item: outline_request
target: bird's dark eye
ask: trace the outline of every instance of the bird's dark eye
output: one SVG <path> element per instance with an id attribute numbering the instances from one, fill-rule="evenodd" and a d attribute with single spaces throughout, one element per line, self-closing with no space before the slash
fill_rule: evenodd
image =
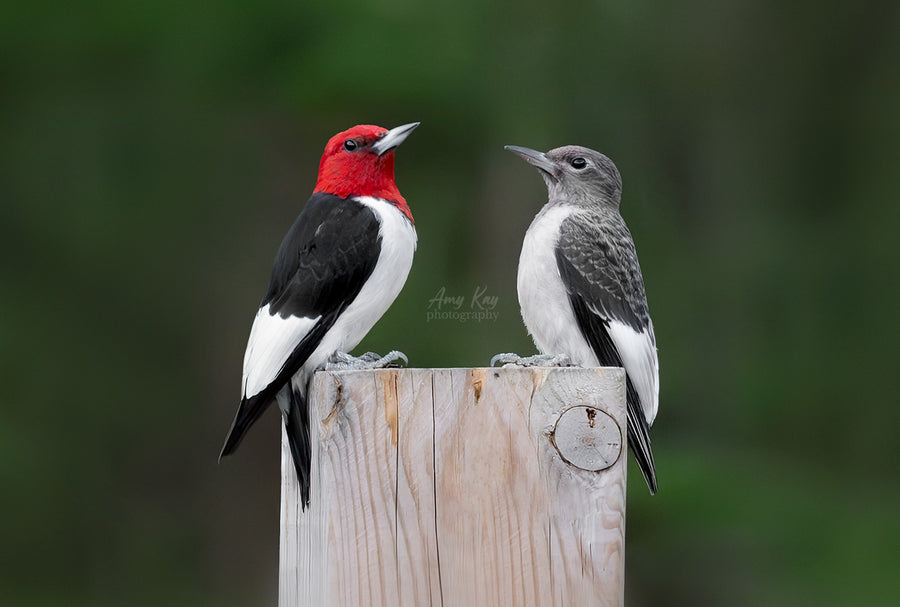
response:
<path id="1" fill-rule="evenodd" d="M 353 152 L 357 149 L 358 145 L 356 141 L 352 139 L 349 139 L 344 142 L 344 149 L 349 152 Z"/>
<path id="2" fill-rule="evenodd" d="M 572 159 L 570 165 L 576 169 L 583 169 L 587 164 L 586 159 L 579 157 Z"/>

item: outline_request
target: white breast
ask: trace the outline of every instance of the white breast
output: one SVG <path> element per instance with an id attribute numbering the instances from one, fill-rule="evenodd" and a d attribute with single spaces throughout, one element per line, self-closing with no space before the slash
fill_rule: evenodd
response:
<path id="1" fill-rule="evenodd" d="M 517 285 L 519 301 L 524 322 L 538 349 L 545 354 L 567 354 L 575 364 L 583 366 L 598 366 L 599 361 L 580 331 L 566 291 L 559 274 L 555 251 L 559 236 L 560 223 L 570 215 L 570 210 L 562 206 L 545 206 L 534 220 L 526 233 L 519 261 Z"/>

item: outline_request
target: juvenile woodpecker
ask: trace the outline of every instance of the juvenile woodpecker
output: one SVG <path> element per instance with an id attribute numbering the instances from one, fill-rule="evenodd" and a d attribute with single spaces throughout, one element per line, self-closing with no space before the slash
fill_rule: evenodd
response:
<path id="1" fill-rule="evenodd" d="M 658 490 L 649 432 L 658 410 L 658 360 L 653 325 L 650 319 L 643 281 L 632 237 L 619 211 L 622 186 L 620 174 L 611 160 L 601 153 L 580 146 L 564 146 L 545 153 L 517 146 L 505 146 L 537 168 L 548 188 L 549 198 L 526 232 L 518 266 L 517 291 L 524 322 L 542 356 L 522 359 L 514 355 L 500 354 L 493 361 L 531 365 L 569 363 L 585 367 L 608 366 L 624 367 L 627 376 L 626 387 L 628 441 L 652 495 Z"/>
<path id="2" fill-rule="evenodd" d="M 310 467 L 309 415 L 307 405 L 308 385 L 315 371 L 330 361 L 357 368 L 382 366 L 403 355 L 395 351 L 380 360 L 376 354 L 355 360 L 345 353 L 355 348 L 400 293 L 411 268 L 417 237 L 410 209 L 394 182 L 394 151 L 420 123 L 412 123 L 389 130 L 373 125 L 359 125 L 330 138 L 322 156 L 314 192 L 285 236 L 275 258 L 269 284 L 253 322 L 243 362 L 242 399 L 219 458 L 234 453 L 247 431 L 273 401 L 277 400 L 284 421 L 304 505 L 309 503 Z"/>

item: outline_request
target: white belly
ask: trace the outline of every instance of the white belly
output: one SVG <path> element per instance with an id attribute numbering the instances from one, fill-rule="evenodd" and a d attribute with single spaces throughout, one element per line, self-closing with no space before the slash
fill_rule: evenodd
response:
<path id="1" fill-rule="evenodd" d="M 519 260 L 517 285 L 519 301 L 524 322 L 537 347 L 541 353 L 553 355 L 566 353 L 574 363 L 581 366 L 599 366 L 598 359 L 579 330 L 569 298 L 559 274 L 555 252 L 561 222 L 568 216 L 570 211 L 560 206 L 543 208 L 533 221 L 526 234 Z"/>

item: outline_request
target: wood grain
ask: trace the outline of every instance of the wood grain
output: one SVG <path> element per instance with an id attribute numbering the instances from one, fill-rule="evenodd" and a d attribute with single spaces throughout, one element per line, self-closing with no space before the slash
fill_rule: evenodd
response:
<path id="1" fill-rule="evenodd" d="M 282 490 L 280 604 L 284 606 L 457 606 L 622 605 L 624 584 L 625 442 L 624 371 L 618 369 L 532 368 L 474 369 L 403 369 L 321 372 L 314 378 L 311 401 L 312 477 L 310 509 L 301 511 L 295 475 L 285 440 L 282 449 Z M 580 422 L 557 424 L 566 411 L 573 417 L 572 407 L 595 409 L 610 416 L 622 436 L 619 456 L 610 456 L 610 448 L 592 453 L 594 436 Z M 556 448 L 559 441 L 578 447 L 578 458 L 613 460 L 602 471 L 585 470 L 567 462 Z"/>

